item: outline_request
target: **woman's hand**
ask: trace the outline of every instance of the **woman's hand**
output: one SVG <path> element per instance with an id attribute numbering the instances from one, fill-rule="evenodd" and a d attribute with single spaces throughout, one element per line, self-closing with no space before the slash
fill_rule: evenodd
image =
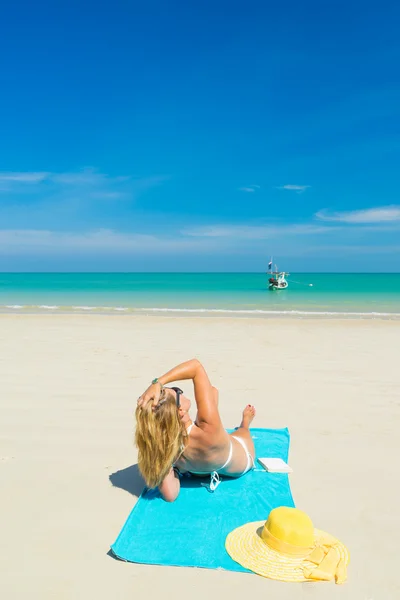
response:
<path id="1" fill-rule="evenodd" d="M 153 408 L 159 403 L 162 387 L 160 383 L 156 383 L 150 385 L 144 393 L 138 398 L 137 405 L 143 408 L 148 405 L 149 402 L 152 402 Z"/>

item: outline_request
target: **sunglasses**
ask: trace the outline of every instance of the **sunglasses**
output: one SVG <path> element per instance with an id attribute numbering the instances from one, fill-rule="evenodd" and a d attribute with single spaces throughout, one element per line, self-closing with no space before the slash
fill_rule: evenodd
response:
<path id="1" fill-rule="evenodd" d="M 183 392 L 179 387 L 171 387 L 166 389 L 171 389 L 175 391 L 176 393 L 176 405 L 179 410 L 180 406 L 180 395 L 184 393 Z"/>

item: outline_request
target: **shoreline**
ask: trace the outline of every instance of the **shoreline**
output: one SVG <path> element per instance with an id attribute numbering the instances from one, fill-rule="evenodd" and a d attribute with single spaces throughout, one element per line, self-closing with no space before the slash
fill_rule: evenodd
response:
<path id="1" fill-rule="evenodd" d="M 369 320 L 400 321 L 400 312 L 354 311 L 334 311 L 288 310 L 238 309 L 204 308 L 146 308 L 124 307 L 77 306 L 67 307 L 51 305 L 30 306 L 26 305 L 7 305 L 0 307 L 0 317 L 7 316 L 72 316 L 76 315 L 95 316 L 119 316 L 136 318 L 141 317 L 161 316 L 169 318 L 215 318 L 252 319 L 259 318 L 265 320 L 275 320 L 279 319 L 288 320 L 304 319 L 317 320 Z"/>

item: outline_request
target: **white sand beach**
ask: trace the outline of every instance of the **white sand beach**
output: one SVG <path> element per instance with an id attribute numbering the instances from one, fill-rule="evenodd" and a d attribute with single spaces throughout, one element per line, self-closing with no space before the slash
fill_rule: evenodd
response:
<path id="1" fill-rule="evenodd" d="M 186 318 L 67 315 L 62 316 L 0 315 L 0 597 L 9 600 L 25 598 L 43 600 L 159 598 L 253 598 L 293 599 L 308 598 L 366 600 L 394 600 L 400 597 L 398 557 L 400 526 L 400 478 L 397 460 L 400 455 L 400 321 L 371 320 Z M 289 427 L 291 435 L 290 463 L 293 468 L 291 487 L 296 505 L 310 514 L 316 526 L 335 535 L 348 546 L 351 556 L 347 582 L 341 587 L 332 583 L 286 584 L 240 573 L 150 566 L 120 562 L 107 554 L 142 489 L 140 478 L 117 473 L 137 463 L 133 439 L 135 400 L 152 379 L 176 364 L 193 357 L 198 357 L 209 371 L 212 383 L 220 389 L 220 408 L 226 427 L 237 426 L 243 406 L 251 402 L 258 408 L 254 427 Z"/>

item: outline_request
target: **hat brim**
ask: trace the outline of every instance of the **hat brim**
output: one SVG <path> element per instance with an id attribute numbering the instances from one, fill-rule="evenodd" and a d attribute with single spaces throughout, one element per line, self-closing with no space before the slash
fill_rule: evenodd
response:
<path id="1" fill-rule="evenodd" d="M 304 569 L 316 566 L 305 557 L 292 556 L 280 553 L 267 545 L 261 538 L 261 532 L 266 521 L 259 521 L 246 524 L 232 531 L 226 538 L 225 546 L 228 553 L 234 561 L 257 574 L 271 579 L 289 582 L 299 582 L 312 581 L 304 576 Z M 314 533 L 316 542 L 329 537 L 335 543 L 341 558 L 345 561 L 346 566 L 349 562 L 349 553 L 343 544 L 325 532 L 315 529 Z"/>

